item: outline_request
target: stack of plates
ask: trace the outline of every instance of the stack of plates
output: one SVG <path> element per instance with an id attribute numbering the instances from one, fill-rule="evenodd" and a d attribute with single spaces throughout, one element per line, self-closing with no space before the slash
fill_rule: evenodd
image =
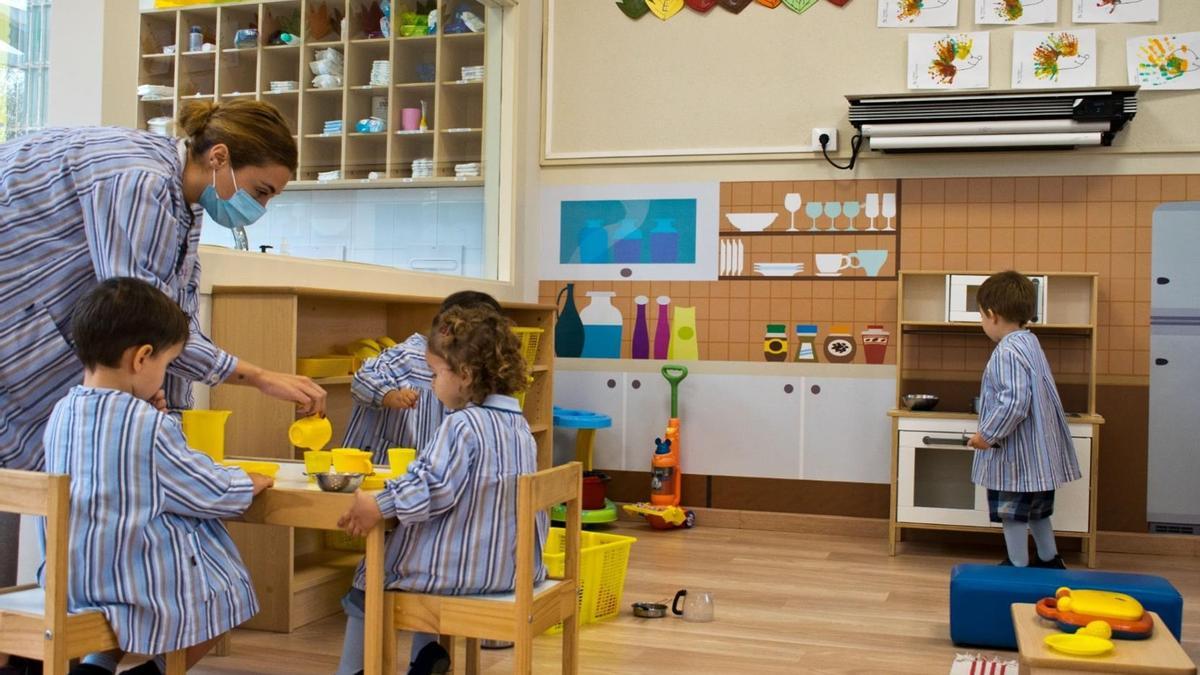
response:
<path id="1" fill-rule="evenodd" d="M 170 86 L 145 84 L 139 85 L 137 90 L 139 97 L 143 100 L 161 100 L 174 98 L 175 92 L 175 88 Z"/>
<path id="2" fill-rule="evenodd" d="M 434 164 L 432 159 L 426 158 L 417 159 L 412 162 L 412 178 L 432 178 L 434 175 Z"/>
<path id="3" fill-rule="evenodd" d="M 461 81 L 468 82 L 482 81 L 484 78 L 484 66 L 480 65 L 478 66 L 463 66 L 461 69 Z"/>
<path id="4" fill-rule="evenodd" d="M 339 180 L 341 177 L 341 170 L 330 170 L 332 171 L 320 172 L 317 175 L 317 181 L 326 181 Z"/>
<path id="5" fill-rule="evenodd" d="M 329 120 L 324 123 L 323 130 L 323 134 L 341 134 L 343 130 L 343 120 Z"/>
<path id="6" fill-rule="evenodd" d="M 280 93 L 298 91 L 300 87 L 299 81 L 270 81 L 270 89 L 272 93 Z"/>
<path id="7" fill-rule="evenodd" d="M 754 271 L 763 276 L 782 277 L 790 277 L 804 271 L 804 263 L 772 263 L 756 262 L 754 265 Z"/>
<path id="8" fill-rule="evenodd" d="M 377 60 L 373 62 L 370 77 L 370 86 L 386 86 L 390 84 L 391 80 L 391 65 L 389 60 Z"/>
<path id="9" fill-rule="evenodd" d="M 471 177 L 479 177 L 481 174 L 481 164 L 479 162 L 455 164 L 455 175 L 460 178 Z"/>

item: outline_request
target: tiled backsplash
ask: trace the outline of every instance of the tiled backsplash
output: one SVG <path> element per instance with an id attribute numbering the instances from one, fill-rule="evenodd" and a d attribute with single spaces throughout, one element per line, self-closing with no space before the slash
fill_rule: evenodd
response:
<path id="1" fill-rule="evenodd" d="M 265 216 L 247 229 L 251 250 L 256 251 L 260 245 L 271 245 L 273 253 L 309 258 L 340 260 L 455 275 L 482 277 L 484 273 L 484 190 L 480 187 L 421 189 L 414 188 L 343 190 L 298 190 L 285 192 L 270 202 Z M 232 234 L 209 221 L 202 230 L 202 243 L 232 247 Z"/>

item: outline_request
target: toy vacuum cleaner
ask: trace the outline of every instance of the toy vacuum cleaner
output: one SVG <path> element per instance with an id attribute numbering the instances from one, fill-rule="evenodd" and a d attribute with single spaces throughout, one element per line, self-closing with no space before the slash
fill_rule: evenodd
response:
<path id="1" fill-rule="evenodd" d="M 686 377 L 688 372 L 685 366 L 665 365 L 661 372 L 671 387 L 671 399 L 670 416 L 664 437 L 655 439 L 656 448 L 652 460 L 651 496 L 650 501 L 627 505 L 623 507 L 627 512 L 643 515 L 651 526 L 656 529 L 692 528 L 695 522 L 695 513 L 679 506 L 681 499 L 680 436 L 680 423 L 678 411 L 678 386 Z"/>

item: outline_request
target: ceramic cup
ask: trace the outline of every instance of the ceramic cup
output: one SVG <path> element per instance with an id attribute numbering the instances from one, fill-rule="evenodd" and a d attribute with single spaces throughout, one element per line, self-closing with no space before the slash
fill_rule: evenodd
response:
<path id="1" fill-rule="evenodd" d="M 311 476 L 318 473 L 325 473 L 329 472 L 332 462 L 332 453 L 329 451 L 317 450 L 309 450 L 304 452 L 305 473 Z"/>
<path id="2" fill-rule="evenodd" d="M 389 448 L 388 453 L 389 465 L 393 476 L 399 476 L 407 472 L 409 464 L 415 460 L 416 456 L 416 450 L 412 448 Z"/>
<path id="3" fill-rule="evenodd" d="M 333 468 L 337 473 L 354 473 L 369 474 L 373 472 L 373 466 L 371 460 L 371 453 L 356 449 L 346 448 L 336 448 L 331 451 Z"/>
<path id="4" fill-rule="evenodd" d="M 711 622 L 714 618 L 714 607 L 715 599 L 711 592 L 689 591 L 685 589 L 677 592 L 672 602 L 671 608 L 674 615 L 681 616 L 685 621 L 696 622 Z M 679 606 L 681 599 L 683 603 L 682 610 Z"/>
<path id="5" fill-rule="evenodd" d="M 854 254 L 848 255 L 833 253 L 823 253 L 814 255 L 818 274 L 825 276 L 838 276 L 845 269 L 861 267 L 855 262 L 856 256 Z"/>
<path id="6" fill-rule="evenodd" d="M 403 108 L 401 111 L 401 125 L 403 130 L 410 131 L 414 131 L 419 129 L 421 116 L 421 112 L 420 108 Z"/>
<path id="7" fill-rule="evenodd" d="M 861 249 L 856 251 L 853 255 L 859 261 L 857 267 L 861 267 L 869 277 L 873 277 L 877 276 L 887 260 L 889 253 L 887 250 L 867 250 Z"/>

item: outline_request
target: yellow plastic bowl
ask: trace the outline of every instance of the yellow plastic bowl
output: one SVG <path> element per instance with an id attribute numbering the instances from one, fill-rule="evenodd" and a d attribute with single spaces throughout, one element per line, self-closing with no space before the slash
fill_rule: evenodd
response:
<path id="1" fill-rule="evenodd" d="M 380 344 L 383 349 L 387 349 L 393 347 L 397 345 L 396 341 L 391 338 L 387 336 L 381 336 L 376 338 L 376 342 Z"/>
<path id="2" fill-rule="evenodd" d="M 377 356 L 383 349 L 382 345 L 374 339 L 365 338 L 356 341 L 349 346 L 349 348 L 352 353 L 356 353 L 361 349 L 369 350 Z"/>
<path id="3" fill-rule="evenodd" d="M 359 487 L 364 490 L 379 490 L 383 489 L 387 480 L 391 480 L 394 476 L 390 473 L 378 472 L 374 475 L 366 476 Z"/>
<path id="4" fill-rule="evenodd" d="M 297 447 L 314 450 L 321 450 L 327 445 L 332 437 L 332 426 L 328 418 L 314 415 L 298 419 L 290 425 L 288 435 L 290 442 Z"/>
<path id="5" fill-rule="evenodd" d="M 321 378 L 342 376 L 352 374 L 353 360 L 350 356 L 335 356 L 308 357 L 297 359 L 297 374 L 313 378 Z"/>
<path id="6" fill-rule="evenodd" d="M 259 461 L 233 460 L 223 462 L 224 465 L 241 469 L 248 473 L 257 473 L 274 479 L 280 468 L 279 464 L 271 462 Z"/>

